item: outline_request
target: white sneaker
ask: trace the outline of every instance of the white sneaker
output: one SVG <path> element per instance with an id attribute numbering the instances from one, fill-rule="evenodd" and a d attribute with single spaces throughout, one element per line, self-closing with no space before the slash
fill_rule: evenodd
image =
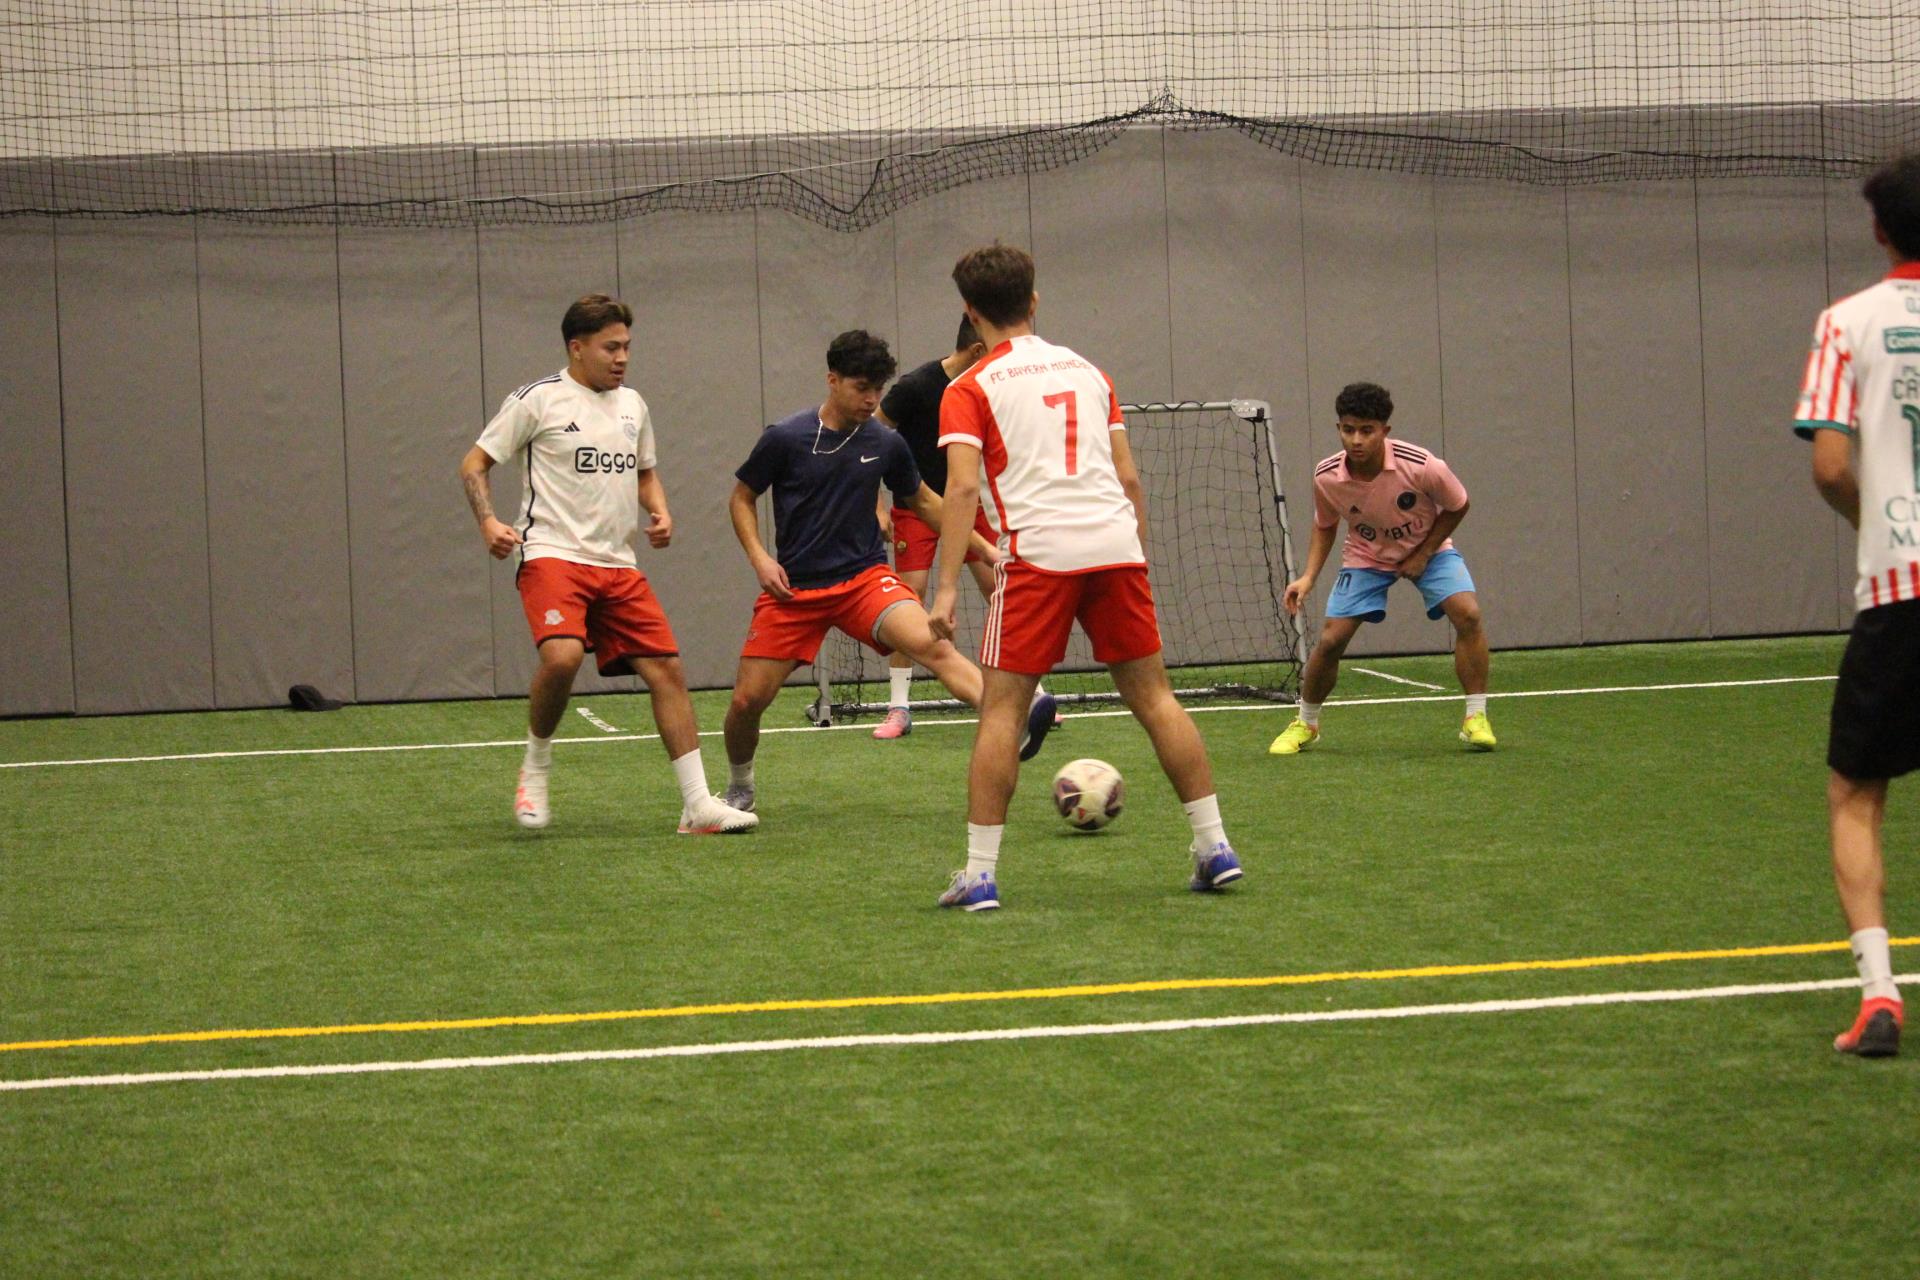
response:
<path id="1" fill-rule="evenodd" d="M 752 785 L 729 784 L 721 798 L 723 804 L 741 812 L 752 813 L 755 809 L 756 790 Z"/>
<path id="2" fill-rule="evenodd" d="M 732 807 L 717 797 L 709 795 L 691 807 L 683 811 L 678 829 L 679 834 L 729 834 L 744 833 L 757 827 L 759 820 L 757 814 Z"/>
<path id="3" fill-rule="evenodd" d="M 523 767 L 519 775 L 514 804 L 514 814 L 520 826 L 527 829 L 544 829 L 550 822 L 548 787 L 548 774 L 532 772 Z"/>

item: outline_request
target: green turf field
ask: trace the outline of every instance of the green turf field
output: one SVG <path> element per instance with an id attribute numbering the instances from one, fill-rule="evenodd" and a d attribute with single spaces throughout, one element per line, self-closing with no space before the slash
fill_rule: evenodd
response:
<path id="1" fill-rule="evenodd" d="M 1470 756 L 1455 741 L 1458 701 L 1348 670 L 1316 750 L 1289 760 L 1264 755 L 1289 710 L 1215 710 L 1199 716 L 1246 881 L 1218 898 L 1186 892 L 1185 819 L 1129 719 L 1075 716 L 1023 776 L 1001 863 L 1003 911 L 966 917 L 933 906 L 961 853 L 968 726 L 925 721 L 902 743 L 802 726 L 800 689 L 768 715 L 760 766 L 762 830 L 740 839 L 674 837 L 679 802 L 657 743 L 612 736 L 570 713 L 556 755 L 551 829 L 521 833 L 508 813 L 518 748 L 519 701 L 0 723 L 0 762 L 466 743 L 451 749 L 258 755 L 0 769 L 0 1080 L 427 1060 L 1390 1009 L 1852 978 L 1844 950 L 1473 972 L 1475 965 L 1831 943 L 1844 938 L 1826 867 L 1823 752 L 1837 638 L 1496 654 L 1500 691 L 1618 690 L 1493 700 L 1500 751 Z M 1826 1046 L 1858 1000 L 1845 988 L 1703 999 L 935 1043 L 821 1044 L 725 1054 L 0 1092 L 0 1274 L 26 1276 L 490 1275 L 1789 1276 L 1907 1273 L 1920 1255 L 1915 1140 L 1920 1054 L 1881 1063 L 1841 1059 Z M 1128 776 L 1129 810 L 1104 834 L 1071 834 L 1045 803 L 1052 766 L 1079 754 L 1110 759 Z M 1920 795 L 1896 785 L 1887 829 L 1895 938 L 1920 934 Z M 36 1048 L 22 1042 L 460 1020 L 492 1025 Z M 622 732 L 651 728 L 640 696 L 577 699 Z M 1447 658 L 1361 660 L 1376 671 L 1451 687 Z M 512 1016 L 664 1011 L 671 1015 L 507 1025 Z M 1249 986 L 1205 980 L 1356 973 L 1375 975 Z M 724 694 L 700 694 L 702 726 L 717 730 Z M 1018 992 L 1021 999 L 850 1000 Z M 1896 970 L 1920 970 L 1920 946 L 1898 946 Z M 1644 686 L 1818 678 L 1687 690 Z"/>

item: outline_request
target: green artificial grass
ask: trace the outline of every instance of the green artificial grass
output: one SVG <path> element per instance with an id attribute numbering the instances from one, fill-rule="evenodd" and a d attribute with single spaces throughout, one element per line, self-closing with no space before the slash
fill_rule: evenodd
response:
<path id="1" fill-rule="evenodd" d="M 1470 755 L 1455 741 L 1459 702 L 1348 670 L 1309 753 L 1267 757 L 1289 708 L 1201 712 L 1228 828 L 1249 873 L 1228 895 L 1189 894 L 1185 822 L 1141 732 L 1124 716 L 1075 716 L 1022 776 L 1001 862 L 1003 911 L 968 917 L 932 905 L 962 855 L 968 725 L 928 717 L 901 743 L 802 726 L 809 691 L 791 690 L 769 715 L 760 763 L 762 830 L 741 838 L 676 838 L 677 797 L 658 742 L 618 740 L 570 714 L 556 756 L 551 829 L 519 832 L 508 813 L 525 710 L 517 701 L 0 723 L 0 762 L 437 743 L 510 745 L 0 769 L 0 1043 L 220 1029 L 292 1027 L 1353 971 L 1834 941 L 1844 936 L 1826 868 L 1823 762 L 1828 681 L 1493 699 L 1499 751 Z M 1716 1000 L 1060 1039 L 860 1048 L 412 1073 L 0 1093 L 0 1275 L 947 1275 L 1768 1276 L 1841 1273 L 1920 1254 L 1910 1145 L 1914 1060 L 1851 1062 L 1826 1048 L 1856 1002 L 1846 990 Z M 1364 1008 L 1848 977 L 1836 952 L 1579 969 L 331 1036 L 0 1051 L 0 1079 L 505 1054 Z M 1841 640 L 1820 638 L 1496 654 L 1495 688 L 1506 693 L 1830 676 Z M 1128 777 L 1128 811 L 1105 833 L 1071 833 L 1046 804 L 1051 767 L 1082 754 L 1110 760 Z M 1887 826 L 1893 933 L 1920 934 L 1920 896 L 1908 871 L 1920 815 L 1897 784 Z M 644 696 L 577 698 L 626 733 L 651 729 Z M 1361 666 L 1452 688 L 1445 657 L 1365 660 Z M 702 726 L 717 730 L 725 695 L 699 694 Z M 706 739 L 709 778 L 725 779 L 718 738 Z"/>

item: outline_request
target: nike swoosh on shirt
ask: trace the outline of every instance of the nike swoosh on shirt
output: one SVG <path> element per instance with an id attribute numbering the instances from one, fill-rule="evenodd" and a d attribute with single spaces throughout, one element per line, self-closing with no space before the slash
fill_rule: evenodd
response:
<path id="1" fill-rule="evenodd" d="M 879 460 L 879 456 L 877 455 L 870 457 L 863 455 L 859 458 L 862 463 L 868 463 Z"/>

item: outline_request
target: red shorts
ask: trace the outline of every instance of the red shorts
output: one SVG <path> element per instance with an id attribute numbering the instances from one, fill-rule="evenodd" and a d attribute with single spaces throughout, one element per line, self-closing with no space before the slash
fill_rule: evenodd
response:
<path id="1" fill-rule="evenodd" d="M 874 565 L 847 581 L 827 587 L 796 590 L 790 600 L 780 602 L 763 592 L 756 601 L 752 620 L 741 656 L 812 663 L 829 630 L 836 627 L 885 656 L 892 651 L 879 643 L 875 633 L 882 616 L 896 605 L 908 602 L 918 603 L 918 597 L 884 565 Z"/>
<path id="2" fill-rule="evenodd" d="M 1146 567 L 1132 565 L 1074 573 L 1048 573 L 1021 561 L 1003 561 L 996 569 L 996 588 L 990 600 L 981 653 L 981 665 L 1021 674 L 1046 675 L 1064 656 L 1073 622 L 1077 619 L 1091 642 L 1095 660 L 1107 665 L 1145 657 L 1160 651 L 1161 643 Z"/>
<path id="3" fill-rule="evenodd" d="M 588 652 L 596 653 L 601 675 L 630 674 L 629 658 L 677 656 L 679 649 L 666 617 L 643 574 L 636 569 L 593 566 L 548 556 L 524 561 L 515 578 L 536 647 L 552 638 L 582 639 Z"/>
<path id="4" fill-rule="evenodd" d="M 911 509 L 896 507 L 892 509 L 894 561 L 895 571 L 904 573 L 929 570 L 933 566 L 939 538 L 939 534 Z M 996 535 L 987 523 L 983 512 L 977 512 L 974 528 L 990 545 L 996 541 Z M 967 563 L 979 562 L 980 556 L 970 550 L 965 559 Z"/>

